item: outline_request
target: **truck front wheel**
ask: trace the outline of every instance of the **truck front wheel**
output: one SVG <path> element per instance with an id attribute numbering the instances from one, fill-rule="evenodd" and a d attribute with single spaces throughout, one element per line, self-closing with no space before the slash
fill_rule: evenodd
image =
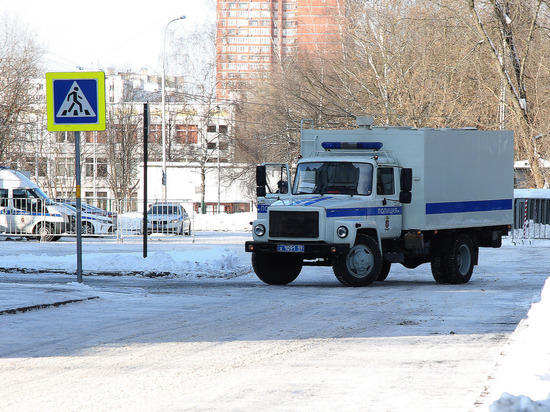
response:
<path id="1" fill-rule="evenodd" d="M 338 257 L 333 267 L 334 274 L 340 282 L 345 286 L 360 287 L 369 285 L 377 279 L 381 271 L 382 261 L 382 257 L 377 242 L 369 236 L 363 235 L 358 235 L 355 246 L 346 254 Z"/>
<path id="2" fill-rule="evenodd" d="M 383 260 L 380 273 L 377 278 L 376 281 L 385 281 L 391 269 L 391 263 L 385 260 Z"/>
<path id="3" fill-rule="evenodd" d="M 274 285 L 287 285 L 296 279 L 301 271 L 303 264 L 303 260 L 298 256 L 288 255 L 290 256 L 283 256 L 279 254 L 275 254 L 252 252 L 252 266 L 258 278 L 267 284 Z"/>

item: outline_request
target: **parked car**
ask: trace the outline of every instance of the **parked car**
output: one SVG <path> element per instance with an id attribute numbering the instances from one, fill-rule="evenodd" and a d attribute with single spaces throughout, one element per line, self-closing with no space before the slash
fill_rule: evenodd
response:
<path id="1" fill-rule="evenodd" d="M 60 239 L 59 235 L 67 232 L 71 227 L 70 215 L 65 214 L 37 185 L 21 172 L 0 165 L 0 231 L 8 236 L 24 236 L 35 237 L 48 241 L 55 241 Z"/>
<path id="2" fill-rule="evenodd" d="M 92 234 L 103 235 L 108 234 L 113 232 L 113 223 L 112 219 L 106 216 L 103 216 L 86 212 L 83 206 L 81 214 L 82 225 L 81 234 L 84 235 L 94 235 Z M 72 204 L 60 202 L 56 204 L 63 209 L 64 213 L 73 216 L 73 222 L 76 215 L 76 208 Z M 76 228 L 74 228 L 71 233 L 76 233 Z"/>
<path id="3" fill-rule="evenodd" d="M 189 216 L 184 207 L 176 203 L 158 203 L 151 206 L 148 211 L 147 218 L 147 230 L 148 234 L 157 233 L 169 233 L 183 235 L 191 235 L 191 222 Z"/>
<path id="4" fill-rule="evenodd" d="M 101 216 L 109 218 L 111 220 L 112 224 L 110 232 L 115 232 L 117 225 L 117 212 L 111 212 L 89 204 L 81 201 L 81 212 L 93 215 Z M 73 199 L 56 199 L 57 202 L 61 203 L 65 203 L 70 205 L 76 208 L 76 201 Z"/>

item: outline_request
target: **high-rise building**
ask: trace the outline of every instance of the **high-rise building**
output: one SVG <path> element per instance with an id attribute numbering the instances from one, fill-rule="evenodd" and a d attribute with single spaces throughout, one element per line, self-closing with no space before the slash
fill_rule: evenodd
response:
<path id="1" fill-rule="evenodd" d="M 252 82 L 260 78 L 271 70 L 275 64 L 283 63 L 288 58 L 297 56 L 301 53 L 332 52 L 341 48 L 341 41 L 339 24 L 344 13 L 343 0 L 217 0 L 217 81 L 218 99 L 233 99 Z"/>

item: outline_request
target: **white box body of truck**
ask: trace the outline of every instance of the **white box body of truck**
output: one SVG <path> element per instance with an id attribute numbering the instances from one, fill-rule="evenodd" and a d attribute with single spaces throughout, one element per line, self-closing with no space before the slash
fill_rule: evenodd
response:
<path id="1" fill-rule="evenodd" d="M 293 185 L 286 165 L 286 175 L 277 168 L 277 186 L 266 177 L 266 166 L 258 167 L 258 218 L 253 224 L 254 241 L 246 243 L 246 250 L 252 253 L 252 262 L 257 275 L 266 283 L 289 284 L 299 273 L 303 265 L 332 266 L 339 281 L 347 286 L 365 286 L 376 280 L 384 280 L 394 262 L 411 268 L 430 261 L 435 281 L 441 283 L 466 283 L 478 261 L 478 247 L 499 247 L 513 219 L 513 161 L 514 137 L 511 131 L 481 131 L 473 129 L 437 129 L 402 127 L 364 127 L 356 130 L 302 130 L 301 150 Z"/>

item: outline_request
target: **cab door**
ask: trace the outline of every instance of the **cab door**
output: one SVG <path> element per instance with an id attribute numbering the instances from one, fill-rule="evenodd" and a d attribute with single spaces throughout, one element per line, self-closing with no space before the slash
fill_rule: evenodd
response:
<path id="1" fill-rule="evenodd" d="M 10 229 L 9 228 L 9 221 L 10 207 L 9 189 L 0 189 L 0 232 L 4 232 L 9 233 Z"/>
<path id="2" fill-rule="evenodd" d="M 36 220 L 36 210 L 33 214 L 33 207 L 34 203 L 30 197 L 28 191 L 25 189 L 13 189 L 13 207 L 9 218 L 11 231 L 18 234 L 29 233 L 31 232 Z"/>
<path id="3" fill-rule="evenodd" d="M 377 170 L 376 179 L 376 202 L 377 206 L 375 211 L 373 211 L 376 216 L 377 225 L 381 238 L 396 238 L 401 235 L 402 225 L 402 205 L 399 200 L 399 195 L 398 191 L 399 183 L 399 168 L 391 166 L 379 166 Z"/>
<path id="4" fill-rule="evenodd" d="M 292 186 L 290 170 L 288 164 L 278 163 L 265 163 L 256 167 L 256 174 L 258 211 L 258 215 L 263 213 L 267 213 L 267 209 L 270 205 L 279 200 L 291 199 L 291 190 Z"/>

